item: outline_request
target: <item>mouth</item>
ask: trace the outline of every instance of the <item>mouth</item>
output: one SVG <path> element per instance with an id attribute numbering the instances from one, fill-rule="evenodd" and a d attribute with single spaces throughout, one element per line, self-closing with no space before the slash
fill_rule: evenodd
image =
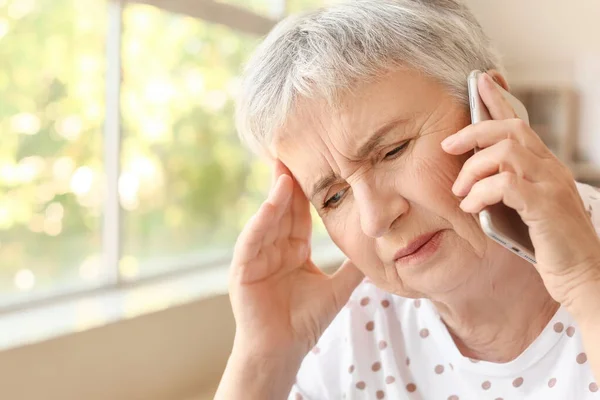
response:
<path id="1" fill-rule="evenodd" d="M 405 247 L 396 252 L 394 259 L 394 263 L 411 264 L 417 264 L 432 256 L 438 249 L 440 244 L 443 231 L 440 230 L 428 233 L 417 237 L 413 240 Z"/>

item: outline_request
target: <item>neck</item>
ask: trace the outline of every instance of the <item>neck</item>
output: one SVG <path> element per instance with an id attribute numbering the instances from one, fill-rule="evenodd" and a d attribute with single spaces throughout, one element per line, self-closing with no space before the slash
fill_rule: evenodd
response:
<path id="1" fill-rule="evenodd" d="M 465 357 L 494 362 L 508 362 L 518 357 L 539 335 L 557 311 L 559 304 L 553 300 L 547 291 L 538 273 L 532 265 L 518 257 L 501 249 L 503 253 L 494 258 L 495 262 L 487 264 L 480 268 L 463 284 L 450 292 L 431 298 L 440 314 L 459 350 Z"/>

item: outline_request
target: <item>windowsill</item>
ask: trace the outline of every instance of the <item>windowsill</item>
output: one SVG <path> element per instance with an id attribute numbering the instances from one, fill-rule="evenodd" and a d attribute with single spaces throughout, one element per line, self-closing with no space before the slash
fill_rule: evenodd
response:
<path id="1" fill-rule="evenodd" d="M 198 269 L 175 277 L 171 277 L 134 287 L 116 288 L 100 293 L 95 293 L 64 301 L 8 314 L 0 317 L 0 351 L 50 339 L 129 319 L 186 303 L 227 293 L 227 285 L 228 269 L 226 264 L 218 267 Z M 317 265 L 322 265 L 327 269 L 343 259 L 343 254 L 332 243 L 324 246 L 313 248 L 313 258 Z"/>

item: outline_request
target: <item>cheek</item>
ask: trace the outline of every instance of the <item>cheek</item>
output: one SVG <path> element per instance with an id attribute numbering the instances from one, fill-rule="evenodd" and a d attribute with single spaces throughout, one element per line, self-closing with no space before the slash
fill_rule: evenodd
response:
<path id="1" fill-rule="evenodd" d="M 467 157 L 458 157 L 449 155 L 441 150 L 429 148 L 428 151 L 417 152 L 408 165 L 407 172 L 401 179 L 405 182 L 406 191 L 410 190 L 411 196 L 417 202 L 434 212 L 443 210 L 447 213 L 449 209 L 457 209 L 460 201 L 452 192 L 451 188 L 462 167 L 463 164 Z M 444 215 L 439 215 L 442 217 L 448 217 Z"/>
<path id="2" fill-rule="evenodd" d="M 361 271 L 366 275 L 373 278 L 383 273 L 382 263 L 376 250 L 376 240 L 364 234 L 361 227 L 359 213 L 355 209 L 352 204 L 348 204 L 344 211 L 337 214 L 324 220 L 324 224 L 332 240 L 341 251 L 354 262 Z"/>
<path id="3" fill-rule="evenodd" d="M 426 177 L 427 183 L 423 182 L 420 187 L 422 188 L 429 187 L 429 193 L 428 198 L 432 199 L 429 205 L 429 209 L 447 221 L 458 236 L 468 243 L 468 245 L 477 255 L 481 256 L 486 248 L 486 237 L 482 232 L 476 215 L 464 213 L 459 206 L 462 199 L 455 196 L 452 192 L 452 186 L 462 167 L 471 154 L 459 156 L 451 156 L 442 151 L 437 157 L 422 164 L 420 176 Z"/>

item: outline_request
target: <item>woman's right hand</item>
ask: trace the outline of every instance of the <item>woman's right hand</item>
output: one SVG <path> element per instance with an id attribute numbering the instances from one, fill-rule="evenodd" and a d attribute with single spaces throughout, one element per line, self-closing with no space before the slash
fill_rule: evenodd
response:
<path id="1" fill-rule="evenodd" d="M 277 159 L 274 169 L 273 185 L 267 199 L 246 225 L 236 243 L 230 277 L 230 296 L 236 323 L 236 334 L 234 351 L 264 359 L 288 357 L 292 363 L 297 362 L 314 346 L 321 335 L 347 301 L 350 295 L 363 278 L 362 274 L 349 260 L 332 276 L 325 275 L 312 261 L 310 244 L 312 227 L 309 202 L 298 184 L 284 165 Z"/>
<path id="2" fill-rule="evenodd" d="M 230 275 L 230 297 L 236 322 L 236 334 L 233 349 L 215 398 L 219 400 L 252 399 L 282 399 L 287 397 L 303 357 L 316 343 L 323 332 L 347 301 L 352 292 L 364 276 L 349 260 L 332 276 L 325 275 L 311 260 L 310 240 L 312 227 L 309 202 L 289 171 L 280 161 L 276 161 L 274 169 L 274 183 L 267 199 L 243 229 L 236 244 Z"/>

